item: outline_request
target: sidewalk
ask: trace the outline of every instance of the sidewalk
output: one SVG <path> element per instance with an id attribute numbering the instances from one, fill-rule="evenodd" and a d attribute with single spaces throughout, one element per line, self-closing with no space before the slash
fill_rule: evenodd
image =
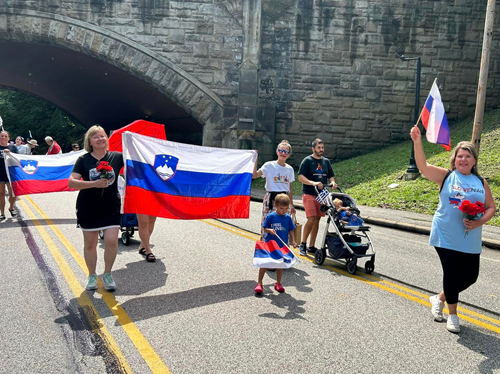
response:
<path id="1" fill-rule="evenodd" d="M 371 224 L 393 228 L 417 233 L 429 235 L 433 216 L 431 215 L 373 207 L 358 205 L 361 214 L 361 218 L 366 222 Z M 483 245 L 489 248 L 500 249 L 500 227 L 485 225 L 483 228 Z M 256 189 L 252 188 L 251 193 L 251 199 L 255 201 L 262 201 L 265 194 L 265 190 Z M 303 210 L 302 197 L 295 195 L 293 197 L 295 209 Z"/>

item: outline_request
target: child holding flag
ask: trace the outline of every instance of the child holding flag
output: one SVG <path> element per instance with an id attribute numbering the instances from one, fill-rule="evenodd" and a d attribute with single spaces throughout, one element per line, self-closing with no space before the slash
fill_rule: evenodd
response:
<path id="1" fill-rule="evenodd" d="M 274 240 L 279 246 L 281 249 L 283 246 L 286 252 L 288 249 L 285 244 L 290 240 L 295 248 L 297 245 L 293 234 L 295 227 L 295 225 L 291 216 L 287 212 L 290 202 L 290 198 L 285 194 L 280 194 L 275 197 L 274 203 L 276 211 L 269 213 L 263 224 L 264 232 L 265 233 L 264 240 L 267 243 Z M 278 292 L 285 292 L 285 290 L 281 283 L 281 280 L 283 272 L 283 268 L 278 268 L 276 274 L 276 282 L 273 288 Z M 266 267 L 261 267 L 259 270 L 258 283 L 254 290 L 258 294 L 262 294 L 263 290 L 262 283 L 264 275 L 266 271 Z"/>

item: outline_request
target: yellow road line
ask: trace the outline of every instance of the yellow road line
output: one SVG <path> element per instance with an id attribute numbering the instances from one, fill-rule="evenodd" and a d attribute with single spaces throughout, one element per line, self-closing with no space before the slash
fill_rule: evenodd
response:
<path id="1" fill-rule="evenodd" d="M 428 295 L 422 293 L 372 275 L 364 274 L 363 276 L 353 275 L 333 265 L 337 264 L 329 259 L 327 260 L 333 264 L 323 266 L 342 275 L 354 278 L 370 285 L 397 295 L 425 306 L 430 306 L 428 299 Z M 461 318 L 469 322 L 494 332 L 500 333 L 500 328 L 494 325 L 500 325 L 500 320 L 484 315 L 462 307 L 458 307 Z M 203 222 L 244 237 L 251 240 L 258 240 L 259 236 L 228 225 L 221 221 L 205 220 L 201 220 Z M 300 258 L 315 264 L 314 260 L 308 257 L 302 257 Z M 485 321 L 491 322 L 492 324 L 475 319 L 469 316 L 475 317 Z M 295 250 L 294 253 L 298 255 Z"/>
<path id="2" fill-rule="evenodd" d="M 93 331 L 98 333 L 116 358 L 123 371 L 127 373 L 133 373 L 127 361 L 123 355 L 116 342 L 104 324 L 98 322 L 101 318 L 88 295 L 80 284 L 77 278 L 68 265 L 66 261 L 57 248 L 45 229 L 24 201 L 21 200 L 20 203 L 34 224 L 55 260 L 79 304 L 87 315 L 88 319 Z M 91 313 L 87 313 L 90 308 Z"/>
<path id="3" fill-rule="evenodd" d="M 142 334 L 135 324 L 115 298 L 113 294 L 108 292 L 103 289 L 102 281 L 98 278 L 99 287 L 98 291 L 101 295 L 106 304 L 116 318 L 135 346 L 138 350 L 149 367 L 154 374 L 172 374 L 168 368 L 145 337 Z M 45 221 L 76 261 L 85 274 L 88 274 L 87 268 L 84 259 L 64 235 L 57 227 L 29 196 L 24 196 Z"/>

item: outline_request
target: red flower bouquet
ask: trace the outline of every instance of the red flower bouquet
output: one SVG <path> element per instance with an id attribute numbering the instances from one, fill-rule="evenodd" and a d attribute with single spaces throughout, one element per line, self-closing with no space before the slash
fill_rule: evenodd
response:
<path id="1" fill-rule="evenodd" d="M 100 174 L 100 179 L 106 179 L 108 180 L 113 178 L 113 174 L 110 173 L 113 171 L 112 165 L 111 167 L 108 162 L 104 161 L 100 161 L 97 166 L 96 169 Z M 104 190 L 104 189 L 103 188 L 101 195 L 102 197 Z"/>
<path id="2" fill-rule="evenodd" d="M 461 204 L 459 208 L 459 209 L 463 214 L 464 218 L 468 219 L 469 220 L 474 220 L 478 218 L 480 214 L 486 213 L 485 212 L 484 204 L 478 201 L 475 202 L 477 203 L 472 203 L 468 200 L 464 200 Z M 466 231 L 464 237 L 468 235 L 468 231 Z"/>

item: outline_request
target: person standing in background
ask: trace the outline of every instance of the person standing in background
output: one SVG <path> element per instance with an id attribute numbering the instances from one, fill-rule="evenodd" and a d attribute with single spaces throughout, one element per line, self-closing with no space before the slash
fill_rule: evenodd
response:
<path id="1" fill-rule="evenodd" d="M 37 140 L 33 139 L 31 139 L 27 141 L 28 151 L 30 155 L 36 153 L 35 150 L 36 147 L 38 147 L 38 143 Z"/>
<path id="2" fill-rule="evenodd" d="M 17 136 L 15 142 L 15 143 L 16 148 L 17 146 L 18 154 L 28 155 L 30 154 L 28 146 L 24 144 L 24 140 L 21 136 Z"/>
<path id="3" fill-rule="evenodd" d="M 49 155 L 53 155 L 62 153 L 61 147 L 59 145 L 52 137 L 48 136 L 44 138 L 46 142 L 49 146 L 48 150 L 46 154 Z"/>

